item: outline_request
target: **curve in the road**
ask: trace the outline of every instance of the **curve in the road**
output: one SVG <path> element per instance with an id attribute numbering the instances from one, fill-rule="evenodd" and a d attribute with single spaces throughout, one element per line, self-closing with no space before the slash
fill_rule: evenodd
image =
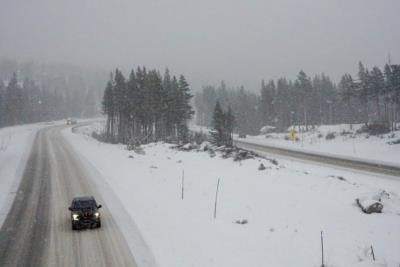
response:
<path id="1" fill-rule="evenodd" d="M 294 159 L 298 159 L 341 167 L 368 172 L 387 175 L 392 176 L 400 176 L 400 167 L 388 165 L 377 163 L 360 161 L 325 155 L 317 154 L 306 152 L 298 151 L 270 146 L 257 144 L 241 141 L 235 141 L 236 145 L 244 149 L 251 150 L 257 152 L 261 152 L 289 157 Z"/>

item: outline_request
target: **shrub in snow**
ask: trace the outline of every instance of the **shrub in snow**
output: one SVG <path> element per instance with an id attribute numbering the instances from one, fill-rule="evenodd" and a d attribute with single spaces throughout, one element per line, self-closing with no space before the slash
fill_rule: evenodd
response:
<path id="1" fill-rule="evenodd" d="M 335 134 L 336 133 L 330 132 L 326 135 L 325 139 L 327 140 L 331 140 L 335 138 L 336 137 Z"/>
<path id="2" fill-rule="evenodd" d="M 272 164 L 277 166 L 278 165 L 278 161 L 275 159 L 273 159 L 269 161 L 272 163 Z"/>
<path id="3" fill-rule="evenodd" d="M 259 168 L 258 166 L 258 170 L 265 170 L 266 168 L 263 163 L 260 163 Z"/>
<path id="4" fill-rule="evenodd" d="M 192 143 L 184 143 L 186 144 L 175 145 L 177 146 L 173 146 L 170 148 L 176 149 L 180 151 L 191 151 L 196 149 L 197 150 L 198 150 L 200 146 L 196 144 Z"/>
<path id="5" fill-rule="evenodd" d="M 239 149 L 237 149 L 235 154 L 234 157 L 234 161 L 240 161 L 248 159 L 251 159 L 255 157 L 256 155 L 251 153 L 250 151 Z"/>
<path id="6" fill-rule="evenodd" d="M 145 152 L 141 146 L 136 146 L 133 150 L 136 154 L 145 155 Z"/>
<path id="7" fill-rule="evenodd" d="M 287 141 L 291 140 L 290 139 L 290 137 L 286 135 L 285 134 L 284 139 Z"/>
<path id="8" fill-rule="evenodd" d="M 207 134 L 200 132 L 195 132 L 193 136 L 194 137 L 190 136 L 190 139 L 193 139 L 194 142 L 199 145 L 203 143 L 207 140 L 208 140 L 208 138 Z"/>
<path id="9" fill-rule="evenodd" d="M 215 154 L 214 150 L 210 149 L 209 152 L 209 156 L 212 158 L 216 156 L 216 152 Z"/>
<path id="10" fill-rule="evenodd" d="M 388 125 L 384 123 L 377 122 L 362 126 L 357 132 L 358 133 L 367 133 L 371 135 L 377 135 L 389 133 L 390 131 L 389 125 Z"/>
<path id="11" fill-rule="evenodd" d="M 341 136 L 345 136 L 353 134 L 352 133 L 352 132 L 344 130 L 340 133 Z"/>
<path id="12" fill-rule="evenodd" d="M 400 139 L 395 140 L 390 142 L 387 142 L 387 144 L 392 145 L 400 144 Z"/>
<path id="13" fill-rule="evenodd" d="M 238 220 L 234 222 L 237 224 L 243 224 L 241 225 L 246 224 L 249 222 L 245 219 L 241 219 L 243 220 Z"/>
<path id="14" fill-rule="evenodd" d="M 321 134 L 320 132 L 317 136 L 318 138 L 322 138 L 323 136 L 322 132 Z"/>
<path id="15" fill-rule="evenodd" d="M 128 140 L 126 146 L 127 150 L 130 151 L 138 149 L 138 146 L 139 148 L 141 144 L 139 140 L 132 138 Z"/>
<path id="16" fill-rule="evenodd" d="M 116 139 L 116 138 L 107 137 L 105 133 L 98 133 L 97 131 L 93 131 L 91 135 L 92 137 L 93 138 L 100 142 L 115 144 L 117 144 L 118 143 Z"/>

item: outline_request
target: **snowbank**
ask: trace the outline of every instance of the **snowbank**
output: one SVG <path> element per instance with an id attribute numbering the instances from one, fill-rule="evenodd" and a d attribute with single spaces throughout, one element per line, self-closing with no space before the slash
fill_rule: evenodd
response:
<path id="1" fill-rule="evenodd" d="M 360 160 L 378 162 L 386 164 L 400 166 L 400 144 L 392 144 L 400 140 L 400 131 L 395 132 L 378 136 L 371 136 L 367 134 L 356 134 L 356 131 L 361 128 L 362 124 L 354 125 L 351 130 L 350 125 L 342 124 L 340 125 L 330 125 L 320 126 L 313 130 L 308 132 L 296 134 L 297 141 L 290 140 L 288 133 L 272 133 L 264 135 L 254 136 L 248 136 L 244 139 L 236 139 L 246 142 L 264 145 L 275 146 L 302 151 L 329 155 L 343 157 Z"/>
<path id="2" fill-rule="evenodd" d="M 211 159 L 207 152 L 186 152 L 170 149 L 170 145 L 158 143 L 144 146 L 145 154 L 137 154 L 121 145 L 104 144 L 79 133 L 72 133 L 67 129 L 64 134 L 78 152 L 95 167 L 118 197 L 136 223 L 160 266 L 180 267 L 195 266 L 220 267 L 247 266 L 251 267 L 268 266 L 320 266 L 320 231 L 324 231 L 325 253 L 325 263 L 329 266 L 396 266 L 400 265 L 400 209 L 400 183 L 397 181 L 281 159 L 277 167 L 265 159 L 253 159 L 237 162 L 217 156 Z M 390 197 L 382 200 L 384 205 L 383 213 L 367 215 L 361 212 L 355 203 L 356 198 L 375 195 L 384 190 Z M 213 218 L 216 187 L 219 178 L 220 182 L 216 219 Z M 377 261 L 373 261 L 369 251 L 372 244 Z M 267 168 L 262 171 L 257 170 L 261 162 Z M 182 180 L 184 184 L 184 198 L 182 201 Z"/>
<path id="3" fill-rule="evenodd" d="M 13 201 L 21 179 L 35 136 L 38 130 L 50 124 L 51 123 L 44 123 L 40 124 L 32 124 L 20 126 L 8 127 L 0 129 L 0 228 L 3 223 L 7 215 Z"/>

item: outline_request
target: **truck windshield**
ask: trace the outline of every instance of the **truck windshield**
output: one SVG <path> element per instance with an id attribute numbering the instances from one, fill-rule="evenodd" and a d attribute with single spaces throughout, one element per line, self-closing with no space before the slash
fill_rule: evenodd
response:
<path id="1" fill-rule="evenodd" d="M 95 201 L 91 200 L 80 200 L 82 201 L 77 201 L 74 203 L 74 207 L 77 208 L 96 208 L 96 206 L 97 206 Z"/>

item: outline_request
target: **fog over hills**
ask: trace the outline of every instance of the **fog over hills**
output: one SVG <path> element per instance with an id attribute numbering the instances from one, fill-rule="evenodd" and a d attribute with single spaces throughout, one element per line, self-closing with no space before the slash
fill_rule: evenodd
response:
<path id="1" fill-rule="evenodd" d="M 118 66 L 124 69 L 145 65 L 151 68 L 163 69 L 168 67 L 175 72 L 185 74 L 195 90 L 206 84 L 217 84 L 221 79 L 233 86 L 243 85 L 250 90 L 259 90 L 261 79 L 275 79 L 282 76 L 292 78 L 302 69 L 311 76 L 324 71 L 337 81 L 344 72 L 356 73 L 359 59 L 369 66 L 376 65 L 383 66 L 390 54 L 393 61 L 400 60 L 400 35 L 397 31 L 400 2 L 395 0 L 373 1 L 356 0 L 352 1 L 337 0 L 323 1 L 256 0 L 252 1 L 212 0 L 195 1 L 181 0 L 162 1 L 102 0 L 59 1 L 49 0 L 1 0 L 0 19 L 0 56 L 15 57 L 20 60 L 32 59 L 38 62 L 62 62 L 101 68 L 108 71 Z"/>

